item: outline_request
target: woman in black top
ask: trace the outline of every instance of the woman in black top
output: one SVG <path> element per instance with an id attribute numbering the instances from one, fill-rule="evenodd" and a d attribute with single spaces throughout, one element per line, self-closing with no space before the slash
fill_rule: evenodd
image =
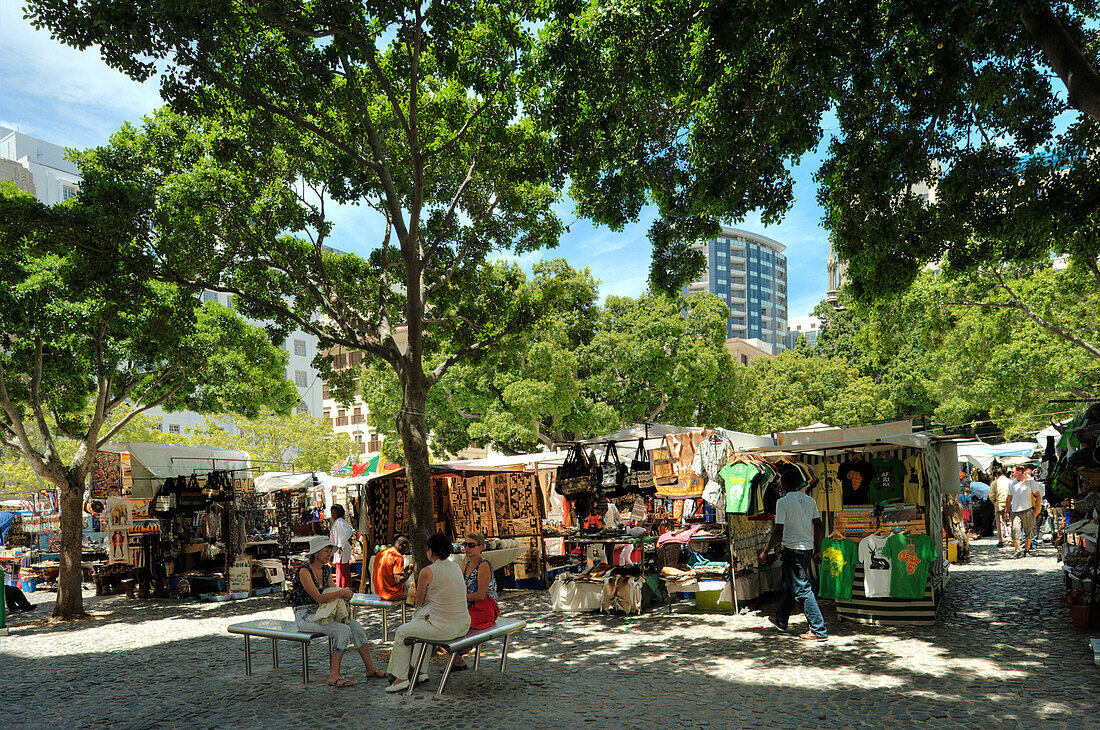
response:
<path id="1" fill-rule="evenodd" d="M 327 537 L 317 536 L 310 539 L 309 562 L 297 570 L 294 576 L 289 601 L 293 608 L 296 626 L 300 631 L 325 634 L 331 637 L 333 643 L 328 680 L 329 686 L 344 687 L 355 685 L 353 681 L 340 675 L 342 656 L 350 644 L 354 644 L 364 662 L 368 676 L 382 678 L 386 676 L 374 663 L 367 644 L 366 631 L 354 618 L 326 623 L 317 623 L 316 616 L 320 604 L 340 599 L 350 600 L 355 595 L 350 589 L 344 588 L 325 593 L 324 588 L 334 588 L 333 570 L 330 564 L 333 556 L 333 546 Z"/>

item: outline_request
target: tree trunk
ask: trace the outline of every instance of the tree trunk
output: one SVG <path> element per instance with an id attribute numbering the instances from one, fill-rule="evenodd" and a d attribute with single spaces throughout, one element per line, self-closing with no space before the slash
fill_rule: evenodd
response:
<path id="1" fill-rule="evenodd" d="M 81 554 L 83 519 L 83 502 L 84 488 L 83 479 L 76 480 L 71 474 L 61 492 L 60 510 L 61 525 L 60 571 L 58 581 L 57 597 L 52 616 L 59 619 L 68 620 L 84 618 L 86 614 L 83 607 Z"/>
<path id="2" fill-rule="evenodd" d="M 426 424 L 426 402 L 428 389 L 421 372 L 415 372 L 404 378 L 402 407 L 397 416 L 397 430 L 401 437 L 404 451 L 408 495 L 407 499 L 413 555 L 418 568 L 429 565 L 426 550 L 426 542 L 429 536 L 436 532 L 428 449 L 428 432 Z"/>

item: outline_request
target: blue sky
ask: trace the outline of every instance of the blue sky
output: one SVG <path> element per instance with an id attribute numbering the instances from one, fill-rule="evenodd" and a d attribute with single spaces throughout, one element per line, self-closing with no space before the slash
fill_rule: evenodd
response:
<path id="1" fill-rule="evenodd" d="M 126 121 L 137 122 L 160 104 L 156 79 L 140 85 L 106 66 L 95 51 L 82 53 L 52 40 L 47 32 L 35 31 L 23 17 L 19 2 L 1 2 L 0 15 L 0 125 L 67 147 L 86 147 L 102 144 Z M 764 228 L 756 214 L 733 226 L 765 234 L 787 245 L 790 317 L 806 316 L 824 296 L 827 285 L 828 236 L 820 225 L 822 215 L 812 178 L 820 160 L 811 153 L 795 170 L 795 204 L 782 223 Z M 588 267 L 601 282 L 600 295 L 641 295 L 646 289 L 651 250 L 645 234 L 652 220 L 652 214 L 618 232 L 582 221 L 574 222 L 556 250 L 523 256 L 519 261 L 526 266 L 543 257 L 564 257 L 573 267 Z M 349 206 L 334 211 L 335 227 L 329 244 L 344 250 L 363 254 L 376 244 L 381 230 L 364 210 Z M 572 206 L 567 200 L 562 208 L 563 220 L 573 222 Z"/>

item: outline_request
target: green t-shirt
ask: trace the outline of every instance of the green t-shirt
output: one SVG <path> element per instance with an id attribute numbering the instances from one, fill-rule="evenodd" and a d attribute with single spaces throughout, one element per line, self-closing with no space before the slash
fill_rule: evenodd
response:
<path id="1" fill-rule="evenodd" d="M 747 514 L 750 500 L 751 491 L 750 486 L 753 479 L 760 471 L 757 467 L 746 463 L 738 462 L 725 465 L 719 473 L 725 483 L 725 509 L 726 513 Z"/>
<path id="2" fill-rule="evenodd" d="M 885 544 L 884 555 L 891 560 L 891 572 L 890 597 L 918 599 L 923 597 L 931 565 L 936 558 L 936 549 L 933 537 L 926 535 L 909 535 L 898 533 L 889 538 Z"/>
<path id="3" fill-rule="evenodd" d="M 873 504 L 889 499 L 903 497 L 903 488 L 906 471 L 904 464 L 900 459 L 876 459 L 871 462 L 876 474 L 870 490 L 870 499 Z"/>
<path id="4" fill-rule="evenodd" d="M 827 538 L 822 540 L 822 562 L 819 570 L 820 582 L 819 597 L 845 601 L 850 600 L 852 592 L 854 569 L 858 559 L 858 545 L 849 539 L 831 539 Z"/>

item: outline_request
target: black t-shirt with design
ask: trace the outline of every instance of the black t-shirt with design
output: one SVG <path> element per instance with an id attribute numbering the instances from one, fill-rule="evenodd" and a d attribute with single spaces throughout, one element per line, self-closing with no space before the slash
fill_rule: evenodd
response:
<path id="1" fill-rule="evenodd" d="M 863 459 L 846 461 L 838 468 L 838 474 L 842 487 L 842 498 L 844 506 L 853 505 L 871 504 L 870 491 L 876 476 L 876 472 L 870 463 Z"/>

